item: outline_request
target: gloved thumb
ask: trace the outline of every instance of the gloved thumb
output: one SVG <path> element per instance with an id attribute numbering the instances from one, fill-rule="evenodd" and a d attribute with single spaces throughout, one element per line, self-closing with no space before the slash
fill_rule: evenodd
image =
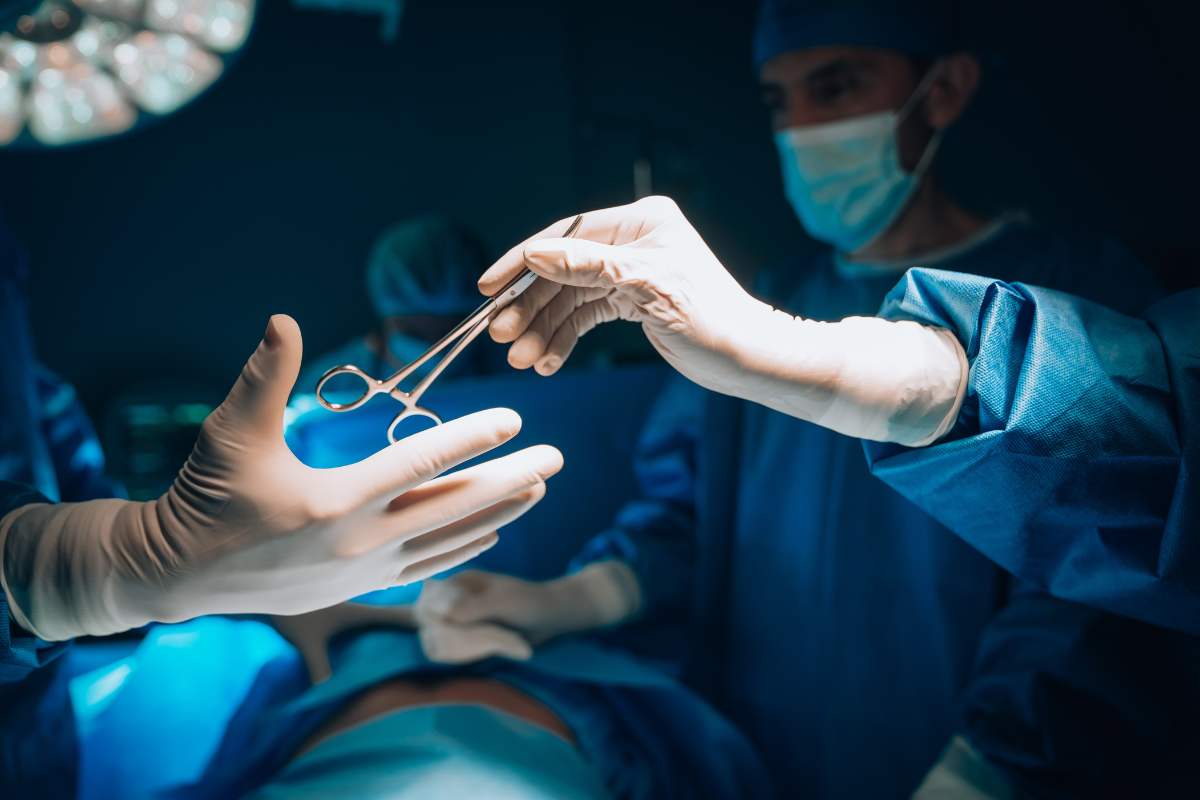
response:
<path id="1" fill-rule="evenodd" d="M 617 283 L 619 275 L 629 273 L 630 248 L 575 238 L 549 238 L 535 240 L 526 245 L 524 255 L 526 265 L 540 276 L 554 282 L 569 286 L 610 288 Z"/>
<path id="2" fill-rule="evenodd" d="M 493 595 L 489 590 L 492 576 L 475 570 L 467 570 L 446 579 L 426 581 L 416 603 L 416 616 L 424 624 L 434 621 L 464 624 L 479 622 L 490 617 L 495 604 Z"/>
<path id="3" fill-rule="evenodd" d="M 527 660 L 532 657 L 533 649 L 529 642 L 516 632 L 498 625 L 487 624 L 461 625 L 434 622 L 422 626 L 419 637 L 425 655 L 431 661 L 449 664 L 462 664 L 497 656 L 517 660 Z"/>
<path id="4" fill-rule="evenodd" d="M 272 435 L 282 430 L 285 406 L 298 376 L 302 355 L 302 336 L 296 321 L 287 315 L 277 314 L 270 318 L 262 340 L 243 368 L 242 373 L 219 410 L 230 422 L 242 428 Z"/>

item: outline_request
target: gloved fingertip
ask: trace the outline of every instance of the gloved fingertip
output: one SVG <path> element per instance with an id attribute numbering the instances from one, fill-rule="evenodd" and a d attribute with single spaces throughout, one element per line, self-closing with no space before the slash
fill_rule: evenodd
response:
<path id="1" fill-rule="evenodd" d="M 285 314 L 274 314 L 269 318 L 263 339 L 267 346 L 273 349 L 281 345 L 288 334 L 294 332 L 298 333 L 298 325 L 293 318 Z"/>
<path id="2" fill-rule="evenodd" d="M 562 360 L 556 356 L 548 356 L 539 360 L 535 366 L 535 368 L 539 375 L 546 377 L 553 375 L 559 370 L 562 364 Z"/>
<path id="3" fill-rule="evenodd" d="M 511 347 L 507 355 L 507 362 L 513 369 L 523 370 L 529 368 L 530 365 L 522 362 L 514 353 L 514 349 Z"/>
<path id="4" fill-rule="evenodd" d="M 542 461 L 537 471 L 538 475 L 543 481 L 558 473 L 564 467 L 564 458 L 562 452 L 557 448 L 551 445 L 542 444 L 534 446 L 530 449 L 535 450 Z"/>

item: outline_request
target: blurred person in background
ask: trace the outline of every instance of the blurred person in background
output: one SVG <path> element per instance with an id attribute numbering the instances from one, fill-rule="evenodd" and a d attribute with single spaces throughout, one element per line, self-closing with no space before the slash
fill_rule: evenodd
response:
<path id="1" fill-rule="evenodd" d="M 306 361 L 296 391 L 311 393 L 322 375 L 330 368 L 350 363 L 379 378 L 389 376 L 421 355 L 481 303 L 475 281 L 488 263 L 483 244 L 471 230 L 442 215 L 424 215 L 402 221 L 383 231 L 370 250 L 365 276 L 368 295 L 377 320 L 375 327 L 334 350 Z M 448 376 L 478 375 L 498 371 L 505 364 L 494 348 L 472 347 L 463 352 L 448 369 Z"/>

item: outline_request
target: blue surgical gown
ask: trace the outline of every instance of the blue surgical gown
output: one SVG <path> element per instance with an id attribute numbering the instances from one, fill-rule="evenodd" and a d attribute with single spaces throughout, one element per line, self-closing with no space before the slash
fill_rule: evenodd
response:
<path id="1" fill-rule="evenodd" d="M 95 431 L 73 388 L 36 360 L 28 325 L 25 286 L 28 269 L 24 252 L 0 221 L 0 385 L 5 388 L 0 394 L 0 479 L 29 484 L 49 498 L 76 501 L 120 495 L 122 489 L 104 474 L 104 459 Z"/>
<path id="2" fill-rule="evenodd" d="M 868 442 L 866 449 L 874 473 L 1007 570 L 1060 597 L 1200 635 L 1200 331 L 1200 289 L 1179 293 L 1133 317 L 1062 292 L 975 276 L 915 268 L 904 277 L 882 306 L 883 316 L 914 319 L 951 329 L 965 346 L 971 365 L 967 395 L 957 425 L 943 441 L 921 450 Z"/>
<path id="3" fill-rule="evenodd" d="M 1122 755 L 1161 748 L 1149 766 L 1179 756 L 1169 733 L 1200 710 L 1186 674 L 1200 668 L 1200 657 L 1191 639 L 1115 621 L 1101 612 L 1052 598 L 1034 586 L 1017 581 L 869 473 L 857 441 L 749 403 L 719 397 L 679 382 L 665 393 L 645 429 L 638 464 L 642 492 L 581 555 L 580 562 L 617 556 L 632 565 L 646 594 L 643 618 L 617 634 L 633 647 L 664 656 L 662 631 L 688 630 L 689 651 L 678 652 L 690 678 L 759 745 L 783 797 L 899 797 L 913 791 L 953 733 L 962 733 L 1030 794 L 1053 795 L 1063 785 L 1081 790 L 1120 777 L 1132 761 Z M 941 263 L 1086 290 L 1108 302 L 1137 304 L 1153 293 L 1146 269 L 1111 244 L 1059 236 L 1014 222 Z M 861 271 L 850 278 L 826 259 L 794 266 L 782 308 L 820 320 L 874 312 L 897 276 Z M 1124 642 L 1144 641 L 1170 668 L 1122 671 L 1105 659 Z M 1095 761 L 1065 758 L 1068 748 L 1091 748 Z M 1168 782 L 1179 775 L 1164 768 L 1149 779 Z"/>
<path id="4" fill-rule="evenodd" d="M 23 250 L 0 221 L 0 388 L 0 517 L 19 505 L 53 499 L 76 501 L 120 495 L 120 487 L 105 476 L 103 456 L 95 432 L 72 387 L 36 361 L 28 325 L 25 290 L 27 264 Z M 10 616 L 5 596 L 0 591 L 0 785 L 22 796 L 61 796 L 72 783 L 74 743 L 56 660 L 66 645 L 44 642 L 18 628 Z"/>

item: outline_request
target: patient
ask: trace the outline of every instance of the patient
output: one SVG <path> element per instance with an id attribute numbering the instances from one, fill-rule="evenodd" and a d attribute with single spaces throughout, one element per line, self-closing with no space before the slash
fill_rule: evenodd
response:
<path id="1" fill-rule="evenodd" d="M 741 734 L 662 667 L 590 639 L 563 637 L 531 651 L 521 636 L 496 625 L 458 625 L 437 613 L 440 584 L 430 582 L 417 604 L 383 605 L 352 603 L 297 617 L 260 620 L 211 618 L 155 629 L 128 662 L 91 675 L 86 685 L 72 687 L 73 696 L 100 698 L 117 679 L 126 683 L 81 720 L 81 796 L 86 797 L 138 796 L 292 798 L 298 797 L 435 798 L 446 797 L 545 798 L 771 797 L 762 763 Z M 391 601 L 406 593 L 403 588 L 369 599 Z M 112 737 L 132 730 L 136 740 L 122 745 Z"/>

